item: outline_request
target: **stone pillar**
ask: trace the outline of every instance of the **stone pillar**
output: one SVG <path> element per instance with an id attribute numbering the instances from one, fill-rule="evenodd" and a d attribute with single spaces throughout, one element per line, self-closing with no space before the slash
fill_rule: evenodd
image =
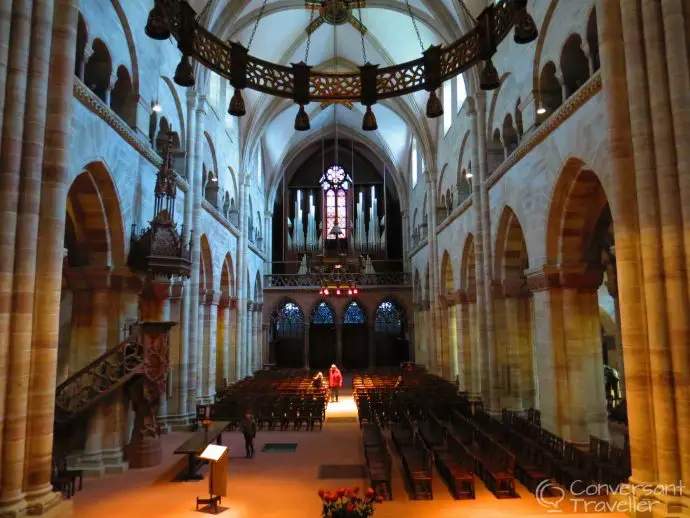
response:
<path id="1" fill-rule="evenodd" d="M 238 323 L 237 328 L 237 343 L 238 377 L 240 379 L 247 375 L 246 368 L 246 361 L 249 345 L 246 340 L 247 330 L 247 302 L 250 294 L 246 293 L 247 287 L 247 260 L 249 213 L 249 175 L 241 172 L 239 180 L 239 228 L 240 234 L 238 242 L 237 255 L 237 292 L 238 304 L 237 319 Z"/>
<path id="2" fill-rule="evenodd" d="M 0 198 L 0 219 L 3 223 L 0 227 L 0 291 L 7 300 L 0 310 L 0 411 L 3 418 L 0 422 L 0 434 L 2 438 L 2 475 L 0 485 L 0 511 L 23 512 L 27 506 L 23 489 L 25 455 L 27 394 L 25 390 L 14 391 L 16 386 L 26 386 L 26 379 L 29 375 L 30 360 L 24 356 L 21 346 L 11 351 L 10 323 L 23 315 L 13 316 L 13 293 L 19 202 L 20 177 L 22 154 L 22 139 L 24 132 L 31 36 L 31 3 L 18 1 L 12 8 L 11 27 L 11 37 L 12 45 L 8 47 L 9 59 L 2 65 L 7 67 L 6 89 L 8 98 L 3 117 L 2 139 L 0 150 Z"/>
<path id="3" fill-rule="evenodd" d="M 195 415 L 194 399 L 195 395 L 190 382 L 190 358 L 191 344 L 190 339 L 192 296 L 194 283 L 191 277 L 187 282 L 187 286 L 182 302 L 182 313 L 179 329 L 181 337 L 179 379 L 179 390 L 177 394 L 179 412 L 183 415 L 184 423 L 189 422 L 190 418 Z M 185 145 L 185 175 L 188 185 L 188 190 L 184 195 L 184 218 L 182 228 L 182 239 L 186 244 L 191 238 L 194 189 L 195 156 L 194 152 L 197 135 L 195 111 L 197 104 L 196 90 L 192 88 L 187 90 L 186 123 L 187 123 Z"/>
<path id="4" fill-rule="evenodd" d="M 245 351 L 244 362 L 243 369 L 247 376 L 253 376 L 253 357 L 254 353 L 253 332 L 253 320 L 254 302 L 248 301 L 246 304 L 245 321 L 245 325 L 244 329 L 245 333 L 244 340 L 246 350 Z"/>
<path id="5" fill-rule="evenodd" d="M 408 351 L 409 361 L 416 362 L 416 356 L 415 349 L 416 345 L 415 328 L 414 321 L 408 319 L 407 326 L 408 347 Z"/>
<path id="6" fill-rule="evenodd" d="M 429 227 L 428 232 L 429 268 L 429 281 L 430 285 L 428 289 L 430 304 L 427 323 L 431 331 L 428 337 L 428 346 L 429 356 L 435 358 L 433 371 L 438 373 L 439 363 L 439 350 L 442 346 L 442 342 L 438 342 L 439 338 L 438 331 L 440 324 L 440 309 L 438 305 L 439 285 L 439 269 L 436 228 L 437 226 L 437 212 L 436 181 L 428 170 L 425 174 L 428 197 L 429 202 L 427 215 Z"/>
<path id="7" fill-rule="evenodd" d="M 474 99 L 469 112 L 471 123 L 472 149 L 472 162 L 478 174 L 474 174 L 472 178 L 472 204 L 475 215 L 475 223 L 474 244 L 476 291 L 477 323 L 476 331 L 478 342 L 478 351 L 481 355 L 481 378 L 482 396 L 488 409 L 493 409 L 496 405 L 493 399 L 492 358 L 492 353 L 488 335 L 488 329 L 487 314 L 489 310 L 489 298 L 487 298 L 484 251 L 484 220 L 483 205 L 482 162 L 486 166 L 486 133 L 481 131 L 485 124 L 482 120 L 485 115 L 485 95 L 481 94 Z"/>
<path id="8" fill-rule="evenodd" d="M 218 316 L 218 304 L 222 293 L 211 290 L 206 290 L 202 302 L 204 306 L 203 317 L 203 337 L 201 374 L 202 384 L 201 392 L 199 396 L 205 403 L 209 403 L 213 401 L 213 395 L 216 391 L 216 360 Z"/>
<path id="9" fill-rule="evenodd" d="M 252 370 L 254 372 L 261 369 L 261 361 L 262 357 L 261 344 L 261 318 L 262 304 L 258 303 L 254 305 L 254 310 L 252 316 L 252 337 L 253 347 Z"/>
<path id="10" fill-rule="evenodd" d="M 409 255 L 410 249 L 410 237 L 411 233 L 409 219 L 409 211 L 403 210 L 401 212 L 402 219 L 403 251 L 403 272 L 411 272 Z"/>
<path id="11" fill-rule="evenodd" d="M 308 322 L 304 322 L 304 368 L 309 370 L 309 362 L 310 354 L 309 347 L 310 349 L 309 336 L 310 326 Z"/>
<path id="12" fill-rule="evenodd" d="M 266 261 L 264 264 L 264 274 L 268 275 L 272 274 L 273 246 L 272 231 L 273 211 L 267 209 L 265 212 L 265 230 L 264 234 L 265 252 Z"/>
<path id="13" fill-rule="evenodd" d="M 171 366 L 168 383 L 170 388 L 164 403 L 165 413 L 162 408 L 160 414 L 165 424 L 175 429 L 182 429 L 187 426 L 186 408 L 179 406 L 180 392 L 186 392 L 186 387 L 181 384 L 181 380 L 186 350 L 182 345 L 182 331 L 181 326 L 177 325 L 170 330 L 170 358 Z M 187 295 L 184 289 L 184 281 L 177 281 L 172 287 L 169 306 L 169 320 L 179 323 L 183 321 L 183 300 Z"/>
<path id="14" fill-rule="evenodd" d="M 199 323 L 199 315 L 200 301 L 199 297 L 200 283 L 200 272 L 201 250 L 200 245 L 201 229 L 202 175 L 201 159 L 203 148 L 203 141 L 204 121 L 206 114 L 206 101 L 205 96 L 199 96 L 197 107 L 194 113 L 195 125 L 194 149 L 189 151 L 194 153 L 192 176 L 188 179 L 190 185 L 193 185 L 192 192 L 191 234 L 192 240 L 192 270 L 189 284 L 190 292 L 190 314 L 189 339 L 188 388 L 187 408 L 190 415 L 195 415 L 199 382 L 199 353 L 201 345 Z M 189 97 L 188 99 L 188 114 L 189 110 Z"/>
<path id="15" fill-rule="evenodd" d="M 369 345 L 368 349 L 369 357 L 368 361 L 369 363 L 369 368 L 375 368 L 376 364 L 376 354 L 375 331 L 375 323 L 373 319 L 368 322 L 367 326 L 368 332 L 368 341 Z"/>
<path id="16" fill-rule="evenodd" d="M 230 298 L 227 310 L 229 314 L 228 347 L 228 360 L 227 375 L 229 383 L 239 380 L 238 373 L 239 366 L 238 361 L 238 345 L 237 340 L 238 336 L 237 331 L 238 324 L 237 319 L 238 312 L 237 305 L 237 298 L 235 297 Z"/>
<path id="17" fill-rule="evenodd" d="M 343 365 L 343 325 L 340 320 L 336 320 L 335 326 L 336 334 L 336 365 L 341 366 Z"/>
<path id="18" fill-rule="evenodd" d="M 46 96 L 47 102 L 46 135 L 51 136 L 46 141 L 43 160 L 38 236 L 42 236 L 35 245 L 37 253 L 32 340 L 32 369 L 28 380 L 29 394 L 28 421 L 26 431 L 26 465 L 23 470 L 26 499 L 30 512 L 35 515 L 50 514 L 55 517 L 71 515 L 71 506 L 54 492 L 51 484 L 56 362 L 59 327 L 59 304 L 62 280 L 63 242 L 68 186 L 68 152 L 71 127 L 71 110 L 73 101 L 74 63 L 78 9 L 78 0 L 55 0 L 50 61 L 49 89 Z M 12 28 L 12 53 L 21 52 L 21 29 L 16 35 Z M 8 207 L 3 196 L 7 191 L 0 183 L 0 207 Z M 0 213 L 4 231 L 11 224 L 4 213 Z M 6 138 L 5 127 L 2 131 L 2 157 L 6 156 L 5 144 Z M 4 275 L 3 250 L 0 254 L 0 280 Z M 0 315 L 0 351 L 3 343 L 2 316 Z M 4 373 L 0 362 L 0 387 L 4 387 Z M 12 514 L 11 509 L 3 504 L 0 513 Z M 8 36 L 0 22 L 0 39 Z M 41 38 L 46 36 L 45 27 L 40 26 Z M 10 92 L 10 72 L 8 72 L 7 85 Z M 20 96 L 15 83 L 13 93 Z M 5 394 L 0 392 L 0 400 L 4 401 Z M 0 87 L 0 97 L 6 97 Z M 5 109 L 5 121 L 10 120 Z M 3 458 L 7 457 L 7 450 L 3 450 Z M 6 481 L 3 467 L 3 486 Z M 15 105 L 14 96 L 10 105 Z M 6 292 L 0 285 L 0 292 Z M 1 20 L 6 18 L 0 13 Z"/>
<path id="19" fill-rule="evenodd" d="M 197 367 L 198 371 L 196 380 L 197 384 L 197 393 L 196 400 L 197 404 L 203 404 L 206 402 L 203 390 L 204 386 L 203 382 L 204 378 L 203 351 L 204 353 L 205 344 L 204 335 L 206 330 L 205 325 L 205 314 L 207 306 L 203 304 L 205 296 L 205 290 L 201 290 L 199 294 L 200 305 L 198 311 L 198 330 L 197 341 L 198 345 L 197 350 Z"/>
<path id="20" fill-rule="evenodd" d="M 460 391 L 467 391 L 467 381 L 466 370 L 467 368 L 465 354 L 465 347 L 463 343 L 463 326 L 467 325 L 463 321 L 466 310 L 463 306 L 463 302 L 464 294 L 459 291 L 456 294 L 456 300 L 453 309 L 455 313 L 455 329 L 450 331 L 455 333 L 455 343 L 456 345 L 454 353 L 455 369 L 454 377 L 457 377 Z"/>
<path id="21" fill-rule="evenodd" d="M 218 305 L 217 326 L 216 338 L 217 342 L 216 349 L 216 357 L 215 386 L 218 387 L 222 386 L 224 378 L 230 384 L 230 334 L 231 330 L 230 303 L 230 298 L 228 293 L 222 293 L 220 297 Z"/>

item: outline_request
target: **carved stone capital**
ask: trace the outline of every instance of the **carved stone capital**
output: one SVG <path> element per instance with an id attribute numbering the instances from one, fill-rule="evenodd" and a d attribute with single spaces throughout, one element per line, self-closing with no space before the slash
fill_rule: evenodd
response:
<path id="1" fill-rule="evenodd" d="M 559 270 L 557 267 L 549 265 L 545 265 L 539 268 L 532 269 L 525 271 L 528 286 L 530 290 L 534 292 L 538 291 L 542 291 L 559 287 L 560 283 L 560 275 Z"/>
<path id="2" fill-rule="evenodd" d="M 530 295 L 530 290 L 527 283 L 525 278 L 510 278 L 502 280 L 502 288 L 503 296 L 507 298 L 517 298 L 526 297 Z"/>
<path id="3" fill-rule="evenodd" d="M 234 309 L 236 310 L 238 306 L 238 302 L 237 297 L 230 297 L 229 302 L 229 306 L 228 304 L 229 309 Z"/>
<path id="4" fill-rule="evenodd" d="M 556 266 L 548 265 L 532 270 L 526 271 L 527 283 L 531 291 L 539 291 L 558 288 L 567 289 L 575 289 L 579 291 L 596 291 L 601 286 L 603 279 L 603 271 L 589 269 L 586 264 L 572 264 Z"/>
<path id="5" fill-rule="evenodd" d="M 205 290 L 200 296 L 200 304 L 210 306 L 214 305 L 217 306 L 219 302 L 222 293 L 218 291 L 210 290 Z"/>
<path id="6" fill-rule="evenodd" d="M 229 308 L 231 301 L 229 294 L 225 293 L 221 293 L 218 304 L 218 308 L 221 309 L 225 309 Z"/>

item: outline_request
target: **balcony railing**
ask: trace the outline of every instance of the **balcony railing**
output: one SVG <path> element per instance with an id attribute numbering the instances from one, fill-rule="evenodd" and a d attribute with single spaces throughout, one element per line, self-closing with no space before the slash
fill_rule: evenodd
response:
<path id="1" fill-rule="evenodd" d="M 318 288 L 324 286 L 348 286 L 355 285 L 359 287 L 364 286 L 401 286 L 399 287 L 411 286 L 411 274 L 402 272 L 384 272 L 371 274 L 359 273 L 318 273 L 296 274 L 276 274 L 264 276 L 264 288 Z"/>

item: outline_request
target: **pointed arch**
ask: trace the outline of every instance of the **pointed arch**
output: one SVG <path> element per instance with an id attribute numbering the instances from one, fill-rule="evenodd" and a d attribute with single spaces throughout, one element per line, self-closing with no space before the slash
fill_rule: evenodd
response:
<path id="1" fill-rule="evenodd" d="M 201 252 L 200 257 L 201 262 L 199 279 L 200 289 L 209 290 L 214 286 L 213 277 L 213 272 L 212 255 L 208 237 L 206 234 L 202 234 L 200 241 Z"/>
<path id="2" fill-rule="evenodd" d="M 232 258 L 230 252 L 228 252 L 225 257 L 221 272 L 220 289 L 222 293 L 232 297 L 236 297 L 236 292 Z"/>
<path id="3" fill-rule="evenodd" d="M 312 324 L 335 324 L 336 318 L 336 313 L 334 308 L 328 300 L 324 299 L 318 299 L 312 307 L 309 316 L 309 322 Z"/>
<path id="4" fill-rule="evenodd" d="M 455 289 L 455 285 L 453 271 L 453 267 L 449 252 L 446 249 L 443 254 L 441 266 L 441 290 L 442 294 L 446 296 L 452 293 Z"/>
<path id="5" fill-rule="evenodd" d="M 496 234 L 496 238 L 494 260 L 494 278 L 503 281 L 507 279 L 514 280 L 522 279 L 524 276 L 524 271 L 529 268 L 529 256 L 523 230 L 521 225 L 514 211 L 509 206 L 505 206 L 502 212 Z"/>
<path id="6" fill-rule="evenodd" d="M 366 309 L 360 301 L 355 299 L 350 299 L 345 305 L 343 310 L 342 323 L 346 325 L 350 325 L 363 324 L 367 322 L 367 318 Z"/>
<path id="7" fill-rule="evenodd" d="M 262 281 L 260 271 L 257 270 L 255 278 L 254 289 L 254 302 L 263 302 L 263 294 Z"/>
<path id="8" fill-rule="evenodd" d="M 476 295 L 476 280 L 475 265 L 474 242 L 474 237 L 471 233 L 467 236 L 463 250 L 460 277 L 460 284 L 461 290 L 465 292 L 468 296 Z"/>
<path id="9" fill-rule="evenodd" d="M 608 203 L 604 187 L 595 173 L 580 158 L 570 157 L 566 162 L 554 187 L 547 221 L 546 238 L 546 254 L 548 264 L 579 264 L 587 260 L 586 256 L 589 242 L 600 216 Z"/>

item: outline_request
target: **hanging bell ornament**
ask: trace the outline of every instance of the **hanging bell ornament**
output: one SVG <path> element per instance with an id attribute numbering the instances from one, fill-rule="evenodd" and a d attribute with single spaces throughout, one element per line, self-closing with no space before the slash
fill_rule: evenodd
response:
<path id="1" fill-rule="evenodd" d="M 481 74 L 480 79 L 480 88 L 487 91 L 496 89 L 500 87 L 500 79 L 497 70 L 493 64 L 491 59 L 486 61 L 485 66 Z"/>
<path id="2" fill-rule="evenodd" d="M 228 113 L 233 116 L 240 117 L 246 115 L 246 110 L 245 103 L 242 97 L 240 89 L 235 89 L 229 105 Z"/>
<path id="3" fill-rule="evenodd" d="M 152 39 L 161 41 L 170 38 L 171 34 L 168 27 L 164 10 L 157 2 L 149 13 L 145 28 L 145 34 Z"/>
<path id="4" fill-rule="evenodd" d="M 300 105 L 298 112 L 295 119 L 294 129 L 297 131 L 306 131 L 310 130 L 310 122 L 309 117 L 304 108 L 304 105 Z"/>
<path id="5" fill-rule="evenodd" d="M 537 39 L 538 35 L 538 29 L 531 15 L 527 11 L 526 7 L 523 7 L 516 12 L 514 25 L 515 29 L 514 34 L 514 41 L 518 44 L 527 44 Z"/>
<path id="6" fill-rule="evenodd" d="M 442 104 L 435 91 L 431 91 L 427 104 L 426 109 L 426 113 L 427 117 L 432 118 L 437 118 L 443 115 L 444 112 Z"/>
<path id="7" fill-rule="evenodd" d="M 190 58 L 189 56 L 183 55 L 180 62 L 177 67 L 175 73 L 174 78 L 174 82 L 180 86 L 185 87 L 190 87 L 194 86 L 195 82 L 193 69 Z"/>
<path id="8" fill-rule="evenodd" d="M 377 121 L 374 113 L 371 108 L 371 106 L 367 106 L 363 119 L 362 127 L 363 131 L 374 131 L 378 129 Z"/>

